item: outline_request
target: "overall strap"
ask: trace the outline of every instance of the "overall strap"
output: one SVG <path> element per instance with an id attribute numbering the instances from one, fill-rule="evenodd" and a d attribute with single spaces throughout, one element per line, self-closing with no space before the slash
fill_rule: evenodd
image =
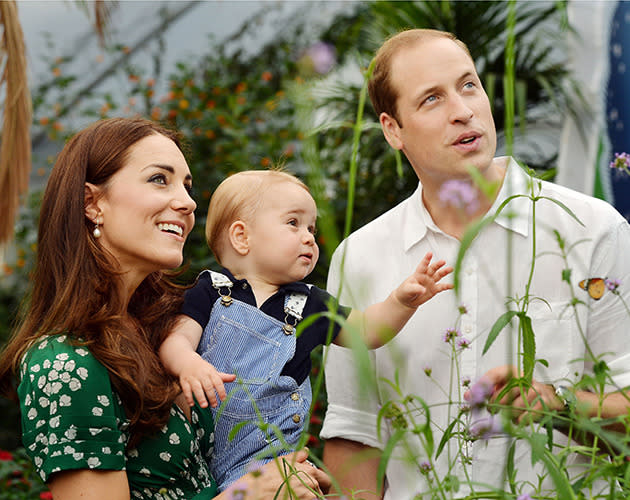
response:
<path id="1" fill-rule="evenodd" d="M 210 270 L 205 270 L 201 273 L 209 273 L 211 277 L 213 287 L 217 290 L 221 298 L 221 304 L 225 306 L 229 306 L 233 301 L 231 295 L 231 291 L 233 284 L 229 278 L 223 274 Z M 227 293 L 222 293 L 222 288 L 227 289 Z"/>
<path id="2" fill-rule="evenodd" d="M 308 298 L 308 294 L 292 292 L 285 297 L 284 311 L 286 315 L 285 318 L 285 324 L 282 329 L 287 336 L 293 333 L 298 322 L 303 319 L 302 314 L 303 311 Z M 289 315 L 295 320 L 293 324 L 289 323 Z M 312 285 L 306 285 L 309 287 L 309 292 Z"/>

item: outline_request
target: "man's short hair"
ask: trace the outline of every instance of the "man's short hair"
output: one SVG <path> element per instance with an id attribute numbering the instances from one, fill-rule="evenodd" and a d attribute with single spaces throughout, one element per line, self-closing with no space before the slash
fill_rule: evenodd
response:
<path id="1" fill-rule="evenodd" d="M 432 39 L 443 38 L 451 40 L 461 47 L 472 59 L 468 47 L 452 33 L 430 29 L 411 29 L 400 32 L 386 40 L 375 55 L 373 71 L 368 83 L 368 90 L 372 104 L 378 117 L 383 111 L 394 118 L 402 126 L 397 114 L 397 108 L 398 90 L 394 87 L 391 77 L 391 68 L 393 58 L 400 50 Z"/>

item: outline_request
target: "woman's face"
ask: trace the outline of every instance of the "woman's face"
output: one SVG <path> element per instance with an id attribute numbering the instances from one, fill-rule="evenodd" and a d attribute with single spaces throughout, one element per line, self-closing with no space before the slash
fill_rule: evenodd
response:
<path id="1" fill-rule="evenodd" d="M 101 233 L 98 243 L 107 249 L 118 261 L 125 280 L 131 279 L 136 285 L 150 273 L 158 270 L 171 269 L 181 265 L 183 258 L 183 245 L 194 224 L 194 211 L 196 204 L 190 195 L 192 178 L 184 156 L 174 142 L 166 137 L 156 133 L 142 139 L 130 147 L 125 165 L 110 178 L 96 202 L 102 220 Z"/>

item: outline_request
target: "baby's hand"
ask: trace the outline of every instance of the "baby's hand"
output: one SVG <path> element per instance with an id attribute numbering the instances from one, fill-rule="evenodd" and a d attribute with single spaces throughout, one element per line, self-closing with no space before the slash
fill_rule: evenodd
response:
<path id="1" fill-rule="evenodd" d="M 180 374 L 179 378 L 181 387 L 186 400 L 190 406 L 194 406 L 194 398 L 196 398 L 202 408 L 207 408 L 209 399 L 211 407 L 218 406 L 217 393 L 221 400 L 227 396 L 223 382 L 232 382 L 237 377 L 233 374 L 218 372 L 214 366 L 196 355 L 187 366 Z"/>
<path id="2" fill-rule="evenodd" d="M 439 260 L 431 265 L 432 253 L 428 252 L 424 257 L 412 275 L 403 282 L 398 288 L 395 293 L 396 299 L 402 304 L 407 307 L 416 308 L 431 298 L 438 293 L 453 288 L 453 285 L 449 283 L 440 283 L 440 280 L 452 272 L 453 268 L 449 266 L 445 268 L 445 260 Z"/>

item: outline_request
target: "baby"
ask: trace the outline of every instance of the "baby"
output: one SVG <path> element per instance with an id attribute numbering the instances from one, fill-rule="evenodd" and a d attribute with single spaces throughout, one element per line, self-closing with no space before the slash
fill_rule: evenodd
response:
<path id="1" fill-rule="evenodd" d="M 339 306 L 327 292 L 301 282 L 313 269 L 320 255 L 315 239 L 317 207 L 306 185 L 292 175 L 278 170 L 239 172 L 223 181 L 212 196 L 206 227 L 207 242 L 223 269 L 221 273 L 206 270 L 200 274 L 194 287 L 187 291 L 181 317 L 160 348 L 160 355 L 166 368 L 178 377 L 187 402 L 193 406 L 195 397 L 203 408 L 211 405 L 215 423 L 215 451 L 210 460 L 211 471 L 222 491 L 244 474 L 246 466 L 254 459 L 264 462 L 289 451 L 286 445 L 295 446 L 306 425 L 312 398 L 309 376 L 311 369 L 310 353 L 317 346 L 330 342 L 347 347 L 356 331 L 369 348 L 381 347 L 400 331 L 418 307 L 436 294 L 453 286 L 439 281 L 453 270 L 442 261 L 431 263 L 432 255 L 428 252 L 413 273 L 381 303 L 374 304 L 362 312 Z M 297 334 L 295 325 L 312 315 Z M 222 402 L 218 405 L 215 391 Z"/>

